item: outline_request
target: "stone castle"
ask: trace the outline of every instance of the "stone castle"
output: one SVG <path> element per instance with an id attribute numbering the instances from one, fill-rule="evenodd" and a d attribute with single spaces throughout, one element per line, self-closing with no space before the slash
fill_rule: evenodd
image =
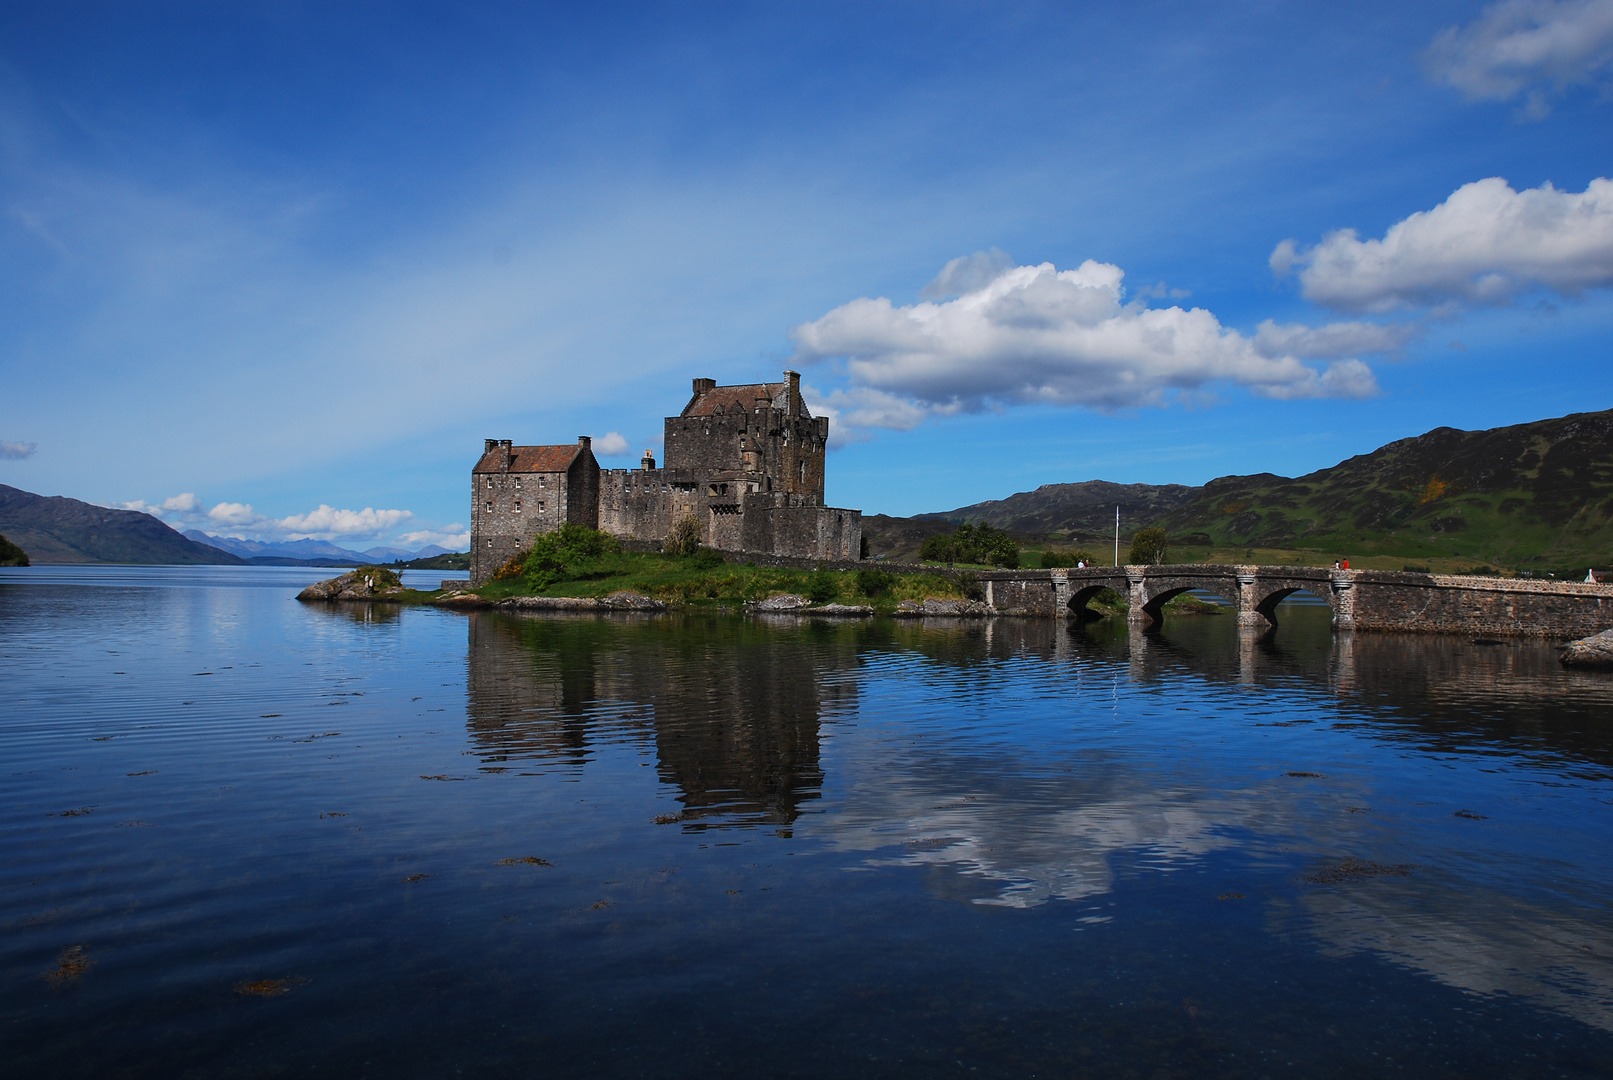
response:
<path id="1" fill-rule="evenodd" d="M 860 511 L 824 506 L 825 452 L 830 420 L 812 416 L 800 394 L 800 375 L 787 370 L 785 382 L 719 386 L 712 379 L 694 378 L 692 398 L 679 415 L 665 418 L 665 466 L 659 468 L 648 449 L 637 469 L 600 469 L 586 435 L 571 445 L 516 446 L 509 440 L 486 439 L 484 453 L 473 469 L 471 577 L 474 584 L 484 584 L 500 566 L 531 544 L 536 536 L 569 522 L 605 531 L 633 545 L 658 546 L 681 518 L 693 517 L 707 546 L 730 553 L 815 560 L 858 559 L 861 541 Z"/>

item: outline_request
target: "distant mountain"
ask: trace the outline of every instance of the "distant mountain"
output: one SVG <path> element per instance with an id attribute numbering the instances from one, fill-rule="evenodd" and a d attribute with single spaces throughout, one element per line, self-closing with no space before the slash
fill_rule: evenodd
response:
<path id="1" fill-rule="evenodd" d="M 285 542 L 264 542 L 212 535 L 195 529 L 183 533 L 188 539 L 226 551 L 243 559 L 270 557 L 295 560 L 322 559 L 360 560 L 362 556 L 358 552 L 323 541 L 308 539 Z"/>
<path id="2" fill-rule="evenodd" d="M 45 497 L 0 484 L 0 533 L 25 550 L 34 564 L 69 563 L 124 563 L 185 565 L 195 564 L 234 565 L 244 561 L 234 554 L 192 541 L 148 513 L 111 509 L 65 497 Z"/>
<path id="3" fill-rule="evenodd" d="M 1198 535 L 1220 547 L 1306 548 L 1348 554 L 1382 552 L 1408 556 L 1457 556 L 1515 568 L 1553 569 L 1613 563 L 1613 409 L 1475 432 L 1442 427 L 1295 479 L 1266 474 L 1218 478 L 1203 486 L 1188 504 L 1161 516 L 1158 523 L 1175 537 Z"/>

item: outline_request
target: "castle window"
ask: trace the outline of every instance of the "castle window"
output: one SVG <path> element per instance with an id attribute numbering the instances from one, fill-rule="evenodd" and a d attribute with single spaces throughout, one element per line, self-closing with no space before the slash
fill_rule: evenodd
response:
<path id="1" fill-rule="evenodd" d="M 493 477 L 489 476 L 486 481 L 488 489 L 491 489 L 494 485 Z"/>
<path id="2" fill-rule="evenodd" d="M 487 500 L 485 507 L 487 511 L 491 512 L 493 508 L 493 504 L 492 500 Z"/>
<path id="3" fill-rule="evenodd" d="M 537 511 L 540 513 L 544 512 L 546 503 L 543 500 L 539 500 L 537 504 Z"/>
<path id="4" fill-rule="evenodd" d="M 516 489 L 521 489 L 521 478 L 517 476 L 514 480 L 514 485 Z"/>
<path id="5" fill-rule="evenodd" d="M 521 501 L 518 497 L 514 502 L 514 512 L 518 514 L 520 513 L 522 509 Z"/>
<path id="6" fill-rule="evenodd" d="M 487 547 L 492 548 L 494 544 L 492 537 L 487 540 Z"/>

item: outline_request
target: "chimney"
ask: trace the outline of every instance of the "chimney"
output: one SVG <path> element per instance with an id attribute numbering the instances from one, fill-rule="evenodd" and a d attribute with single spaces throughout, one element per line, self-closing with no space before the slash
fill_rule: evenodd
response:
<path id="1" fill-rule="evenodd" d="M 656 463 L 651 449 L 646 448 L 643 455 L 642 462 L 642 468 L 646 471 L 651 471 L 655 469 Z"/>
<path id="2" fill-rule="evenodd" d="M 692 380 L 693 386 L 693 393 L 698 396 L 714 390 L 717 384 L 714 379 L 708 378 L 695 378 Z"/>
<path id="3" fill-rule="evenodd" d="M 484 454 L 492 452 L 499 444 L 499 440 L 491 438 L 485 439 Z"/>
<path id="4" fill-rule="evenodd" d="M 800 374 L 794 371 L 786 370 L 785 374 L 788 382 L 786 414 L 791 417 L 797 417 L 800 412 Z"/>
<path id="5" fill-rule="evenodd" d="M 578 445 L 582 450 L 591 452 L 591 436 L 584 435 L 578 437 Z"/>

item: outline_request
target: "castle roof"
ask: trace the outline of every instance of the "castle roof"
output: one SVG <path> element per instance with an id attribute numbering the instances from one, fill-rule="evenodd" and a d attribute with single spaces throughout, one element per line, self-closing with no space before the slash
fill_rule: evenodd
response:
<path id="1" fill-rule="evenodd" d="M 714 415 L 720 406 L 725 411 L 737 406 L 748 412 L 769 405 L 782 411 L 787 409 L 788 382 L 775 382 L 715 387 L 695 396 L 681 414 L 685 417 Z M 811 417 L 803 401 L 801 407 L 801 415 Z"/>
<path id="2" fill-rule="evenodd" d="M 582 448 L 576 444 L 559 445 L 495 447 L 487 451 L 473 469 L 473 473 L 558 473 L 567 471 Z M 504 469 L 504 456 L 507 450 L 510 456 L 508 469 Z"/>

